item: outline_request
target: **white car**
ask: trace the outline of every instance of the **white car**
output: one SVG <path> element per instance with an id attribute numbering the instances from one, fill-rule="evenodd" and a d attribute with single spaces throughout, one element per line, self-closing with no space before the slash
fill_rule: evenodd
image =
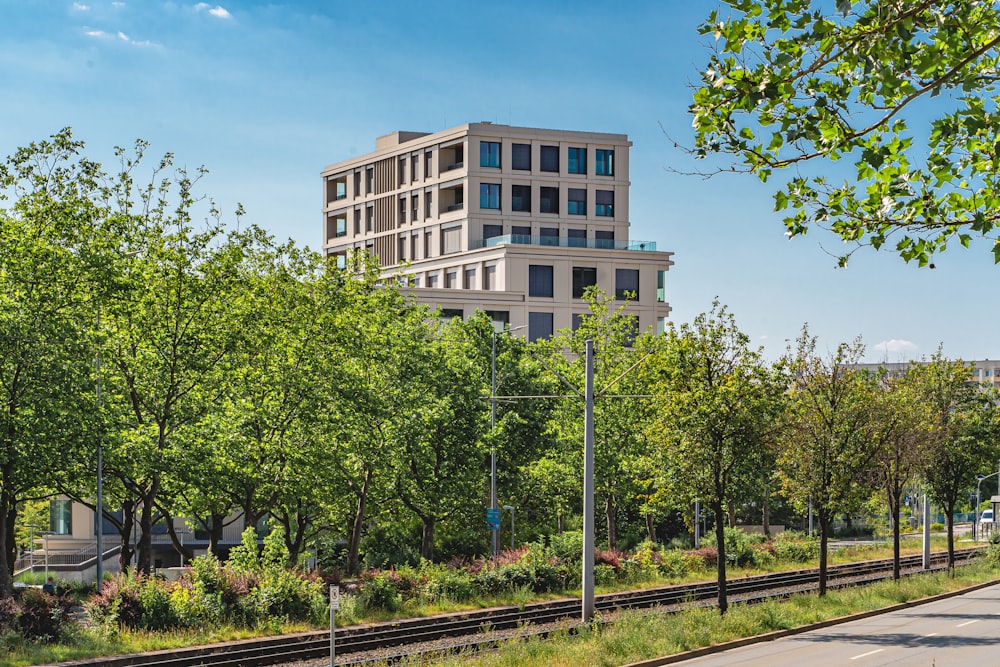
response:
<path id="1" fill-rule="evenodd" d="M 987 510 L 983 511 L 980 519 L 981 524 L 992 524 L 994 521 L 993 512 L 992 508 Z"/>

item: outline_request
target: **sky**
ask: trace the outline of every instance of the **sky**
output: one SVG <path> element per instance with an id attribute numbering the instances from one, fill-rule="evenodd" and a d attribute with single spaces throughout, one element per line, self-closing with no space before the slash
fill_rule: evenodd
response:
<path id="1" fill-rule="evenodd" d="M 223 4 L 126 0 L 0 0 L 0 157 L 69 126 L 93 159 L 113 164 L 113 147 L 148 140 L 150 156 L 173 152 L 177 165 L 210 169 L 198 188 L 227 212 L 244 205 L 244 221 L 318 250 L 322 244 L 322 167 L 374 150 L 375 137 L 398 130 L 435 132 L 470 122 L 628 134 L 631 140 L 631 236 L 675 253 L 666 288 L 674 323 L 689 322 L 717 299 L 729 308 L 741 329 L 771 357 L 779 356 L 807 324 L 823 352 L 861 336 L 869 362 L 917 360 L 942 348 L 946 357 L 970 360 L 1000 358 L 998 310 L 988 295 L 999 271 L 986 244 L 952 248 L 935 260 L 935 270 L 908 265 L 890 251 L 859 250 L 846 269 L 835 267 L 843 243 L 821 232 L 789 241 L 773 207 L 771 187 L 748 175 L 726 174 L 708 179 L 681 174 L 702 168 L 670 140 L 691 144 L 691 87 L 708 61 L 707 41 L 696 30 L 716 4 L 710 0 L 517 0 L 488 2 L 371 0 L 277 3 L 225 0 Z"/>

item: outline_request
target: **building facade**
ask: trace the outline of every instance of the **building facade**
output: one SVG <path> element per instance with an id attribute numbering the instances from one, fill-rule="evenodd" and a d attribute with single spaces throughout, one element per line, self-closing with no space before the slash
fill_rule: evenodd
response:
<path id="1" fill-rule="evenodd" d="M 377 259 L 386 276 L 398 276 L 411 296 L 448 316 L 470 317 L 477 309 L 489 313 L 497 326 L 524 327 L 528 339 L 546 338 L 559 329 L 572 327 L 588 309 L 582 298 L 587 287 L 595 285 L 626 303 L 640 330 L 662 330 L 670 308 L 665 297 L 665 284 L 672 253 L 657 251 L 655 242 L 629 240 L 629 141 L 626 135 L 512 127 L 478 122 L 436 133 L 397 132 L 377 138 L 375 152 L 331 165 L 323 170 L 324 252 L 344 265 L 352 252 L 366 251 Z"/>

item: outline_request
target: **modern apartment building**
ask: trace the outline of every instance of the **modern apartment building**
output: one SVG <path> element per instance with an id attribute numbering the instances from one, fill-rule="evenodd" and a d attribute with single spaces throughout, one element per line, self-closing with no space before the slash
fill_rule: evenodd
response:
<path id="1" fill-rule="evenodd" d="M 673 253 L 657 251 L 655 242 L 629 240 L 629 141 L 626 135 L 512 127 L 488 123 L 472 123 L 437 133 L 397 132 L 377 138 L 375 152 L 333 164 L 324 169 L 324 252 L 343 264 L 353 251 L 367 251 L 376 257 L 386 276 L 399 276 L 415 299 L 452 316 L 470 317 L 476 309 L 489 313 L 497 326 L 525 327 L 528 339 L 543 338 L 575 324 L 587 309 L 582 297 L 587 286 L 596 285 L 625 302 L 639 329 L 662 329 L 671 308 L 665 299 L 665 278 Z"/>

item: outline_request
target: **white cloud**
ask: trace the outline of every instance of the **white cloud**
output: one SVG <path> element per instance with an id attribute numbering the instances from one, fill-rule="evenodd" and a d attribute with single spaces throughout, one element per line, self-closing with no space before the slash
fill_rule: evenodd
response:
<path id="1" fill-rule="evenodd" d="M 120 31 L 117 34 L 117 35 L 119 39 L 128 43 L 131 43 L 131 41 L 127 35 Z"/>
<path id="2" fill-rule="evenodd" d="M 126 6 L 126 2 L 121 2 L 117 1 L 111 3 L 112 7 L 118 8 L 122 8 Z"/>
<path id="3" fill-rule="evenodd" d="M 101 30 L 88 30 L 90 31 L 85 31 L 85 35 L 90 37 L 97 38 L 108 38 L 112 36 Z"/>
<path id="4" fill-rule="evenodd" d="M 155 48 L 161 46 L 158 43 L 147 40 L 135 40 L 131 38 L 125 33 L 120 31 L 115 34 L 108 33 L 102 30 L 85 30 L 84 34 L 89 37 L 97 39 L 116 39 L 131 46 L 143 48 Z"/>
<path id="5" fill-rule="evenodd" d="M 73 10 L 78 11 L 90 11 L 90 6 L 76 2 L 74 2 L 72 6 Z"/>
<path id="6" fill-rule="evenodd" d="M 194 6 L 195 11 L 206 11 L 211 15 L 217 18 L 223 19 L 227 19 L 231 18 L 231 14 L 223 7 L 218 5 L 213 8 L 208 3 L 201 2 Z"/>
<path id="7" fill-rule="evenodd" d="M 888 354 L 894 354 L 912 352 L 916 352 L 919 348 L 916 344 L 910 341 L 898 339 L 891 339 L 876 344 L 872 347 L 877 351 Z"/>

